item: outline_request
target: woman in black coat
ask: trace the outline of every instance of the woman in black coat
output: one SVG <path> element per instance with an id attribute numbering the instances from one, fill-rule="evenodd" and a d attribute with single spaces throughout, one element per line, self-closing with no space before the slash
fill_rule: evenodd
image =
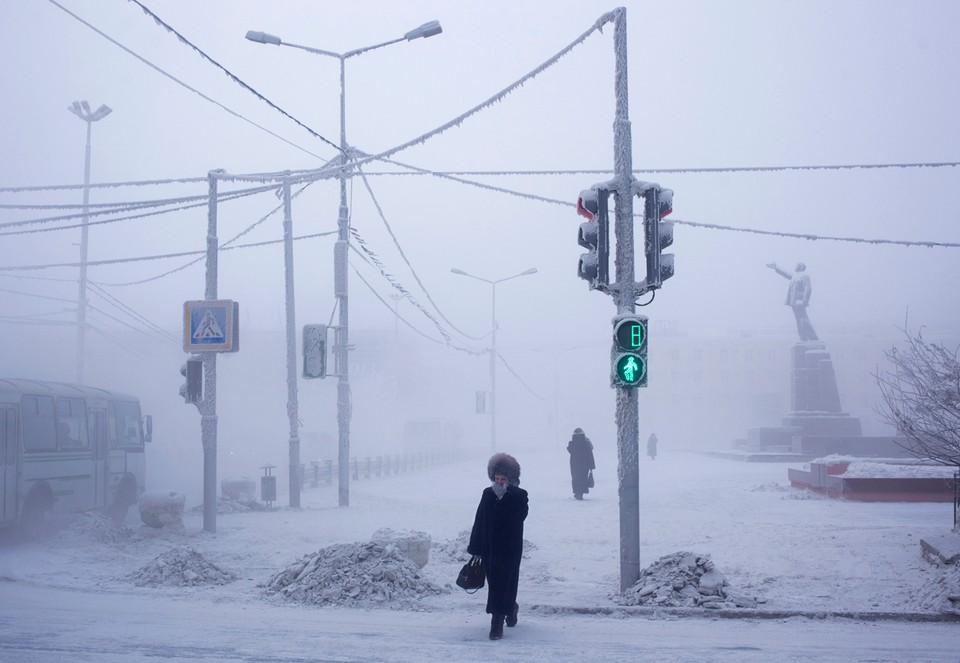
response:
<path id="1" fill-rule="evenodd" d="M 476 513 L 467 552 L 481 558 L 485 569 L 488 589 L 486 612 L 492 615 L 489 638 L 493 640 L 500 639 L 503 634 L 504 620 L 509 628 L 517 625 L 518 605 L 516 601 L 523 544 L 523 533 L 524 521 L 528 513 L 528 493 L 519 487 L 520 467 L 516 459 L 506 453 L 497 453 L 489 459 L 487 469 L 488 477 L 493 483 L 483 491 Z"/>
<path id="2" fill-rule="evenodd" d="M 570 454 L 570 468 L 573 494 L 576 500 L 582 500 L 585 493 L 589 492 L 589 472 L 595 468 L 595 463 L 592 443 L 585 435 L 581 428 L 576 428 L 568 444 L 567 449 Z"/>

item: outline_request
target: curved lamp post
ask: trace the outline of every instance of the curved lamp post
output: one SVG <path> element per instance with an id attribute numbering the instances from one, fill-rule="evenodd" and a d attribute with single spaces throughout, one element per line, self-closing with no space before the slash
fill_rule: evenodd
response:
<path id="1" fill-rule="evenodd" d="M 347 59 L 369 51 L 400 42 L 429 37 L 442 33 L 439 21 L 431 21 L 405 33 L 402 37 L 341 53 L 291 43 L 283 42 L 280 37 L 259 31 L 247 31 L 246 39 L 258 43 L 290 47 L 338 59 L 340 64 L 340 152 L 341 168 L 339 176 L 340 190 L 340 201 L 338 217 L 338 238 L 334 248 L 334 275 L 335 291 L 339 312 L 339 325 L 336 333 L 335 356 L 338 379 L 337 415 L 338 425 L 338 468 L 339 506 L 349 506 L 349 428 L 351 411 L 348 364 L 348 282 L 349 214 L 346 189 L 347 171 L 350 159 L 346 137 L 345 64 Z M 300 471 L 298 467 L 291 475 L 291 498 L 293 494 L 296 474 Z M 299 491 L 296 502 L 293 506 L 299 506 Z"/>
<path id="2" fill-rule="evenodd" d="M 87 124 L 86 136 L 83 196 L 83 219 L 81 228 L 80 259 L 80 270 L 77 317 L 77 384 L 84 384 L 84 365 L 87 297 L 86 298 L 87 282 L 89 199 L 92 124 L 104 118 L 111 113 L 112 109 L 105 105 L 100 106 L 92 112 L 87 101 L 75 101 L 67 109 Z"/>
<path id="3" fill-rule="evenodd" d="M 452 273 L 475 279 L 491 285 L 492 299 L 491 309 L 492 315 L 492 335 L 490 357 L 490 386 L 491 390 L 490 409 L 490 425 L 491 453 L 496 453 L 496 359 L 497 355 L 496 346 L 497 331 L 496 314 L 496 288 L 497 284 L 520 277 L 537 273 L 537 268 L 531 268 L 509 277 L 493 280 L 474 275 L 457 268 L 451 268 Z"/>

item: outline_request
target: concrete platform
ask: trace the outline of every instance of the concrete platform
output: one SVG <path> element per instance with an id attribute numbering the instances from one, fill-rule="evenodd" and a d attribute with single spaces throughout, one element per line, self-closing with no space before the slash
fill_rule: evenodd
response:
<path id="1" fill-rule="evenodd" d="M 852 477 L 844 476 L 849 462 L 812 462 L 808 470 L 788 469 L 788 477 L 792 486 L 809 489 L 835 498 L 871 502 L 952 502 L 954 498 L 954 478 L 924 477 Z"/>
<path id="2" fill-rule="evenodd" d="M 923 551 L 924 557 L 932 561 L 938 561 L 947 564 L 955 564 L 960 563 L 960 533 L 951 533 L 938 536 L 928 537 L 921 539 L 921 547 Z"/>

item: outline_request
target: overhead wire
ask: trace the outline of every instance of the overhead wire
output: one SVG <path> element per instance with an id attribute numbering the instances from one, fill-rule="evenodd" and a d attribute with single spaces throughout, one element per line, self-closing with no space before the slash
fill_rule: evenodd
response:
<path id="1" fill-rule="evenodd" d="M 269 106 L 297 124 L 314 136 L 339 152 L 341 151 L 341 147 L 312 129 L 260 93 L 194 44 L 178 31 L 160 18 L 160 17 L 138 0 L 127 0 L 140 7 L 142 11 L 155 21 L 159 25 L 175 36 L 182 43 L 190 47 L 204 59 L 222 71 L 226 76 Z"/>
<path id="2" fill-rule="evenodd" d="M 824 170 L 888 169 L 897 168 L 939 168 L 960 166 L 960 162 L 946 161 L 944 162 L 922 162 L 863 164 L 824 164 L 769 166 L 715 167 L 689 168 L 668 168 L 658 167 L 633 169 L 633 175 L 649 173 L 668 174 L 746 172 L 770 172 Z M 456 170 L 419 172 L 387 171 L 368 171 L 367 176 L 408 176 L 418 174 L 461 176 L 548 176 L 571 175 L 595 175 L 608 176 L 616 173 L 611 169 L 529 169 L 527 170 Z M 385 159 L 389 164 L 394 162 Z"/>
<path id="3" fill-rule="evenodd" d="M 149 212 L 91 221 L 85 219 L 82 223 L 18 231 L 0 232 L 0 236 L 32 234 L 103 225 L 126 221 L 151 217 L 168 213 L 208 206 L 208 196 L 192 196 L 175 200 L 171 203 L 159 204 L 149 204 L 125 203 L 113 209 L 101 209 L 90 212 L 0 223 L 0 228 L 42 224 L 87 217 L 100 217 L 138 209 L 151 209 L 157 207 L 164 207 L 177 203 L 175 207 L 168 209 L 159 209 Z M 268 191 L 276 190 L 277 186 L 263 186 L 250 189 L 226 192 L 218 195 L 218 202 L 228 202 Z M 197 202 L 181 204 L 177 201 L 196 201 Z"/>
<path id="4" fill-rule="evenodd" d="M 80 17 L 67 9 L 55 0 L 47 0 L 54 5 L 98 34 L 164 76 L 181 86 L 243 121 L 316 158 L 321 158 L 307 149 L 290 141 L 236 112 L 168 73 L 136 53 Z M 329 144 L 339 151 L 339 147 L 295 118 L 228 71 L 163 22 L 137 1 L 138 5 L 159 24 L 176 34 L 179 39 L 199 52 L 205 58 L 223 70 L 229 77 L 273 108 L 291 119 L 316 137 Z"/>
<path id="5" fill-rule="evenodd" d="M 483 336 L 474 336 L 462 331 L 446 317 L 435 301 L 406 255 L 386 217 L 368 181 L 364 176 L 361 169 L 360 175 L 363 183 L 376 209 L 378 214 L 395 246 L 402 259 L 409 269 L 414 279 L 424 293 L 427 299 L 443 320 L 458 333 L 473 340 L 480 340 Z"/>
<path id="6" fill-rule="evenodd" d="M 589 31 L 584 33 L 581 37 L 551 59 L 529 74 L 490 99 L 442 126 L 418 138 L 390 149 L 380 154 L 368 157 L 367 161 L 396 153 L 410 146 L 421 143 L 431 137 L 459 124 L 470 115 L 498 101 L 528 80 L 556 62 L 561 57 L 582 41 L 594 31 L 601 28 L 607 21 L 612 20 L 613 11 L 600 18 Z M 925 246 L 956 247 L 960 244 L 945 242 L 919 242 L 876 239 L 872 240 L 864 238 L 821 236 L 811 234 L 789 233 L 740 228 L 680 220 L 675 220 L 676 223 L 709 229 L 726 230 L 806 239 L 813 240 L 820 239 L 834 241 L 846 241 L 863 242 L 873 244 L 894 244 L 908 246 L 918 245 Z M 887 168 L 894 167 L 933 167 L 956 166 L 955 161 L 946 163 L 886 164 L 873 166 L 867 165 L 825 166 L 805 166 L 730 168 L 674 169 L 655 169 L 636 172 L 662 172 L 666 173 L 693 172 L 733 172 L 748 171 L 807 170 L 825 169 L 879 167 Z M 198 52 L 202 56 L 221 69 L 237 83 L 246 88 L 266 102 L 271 103 L 260 95 L 186 39 L 175 30 L 161 20 L 137 0 L 129 0 L 136 4 L 162 26 L 174 34 L 183 42 Z M 572 206 L 571 203 L 496 187 L 462 180 L 453 175 L 452 179 L 468 185 L 477 186 L 488 188 L 512 195 L 518 195 L 543 202 Z M 388 225 L 388 230 L 404 260 L 410 266 L 415 278 L 435 308 L 435 304 L 407 260 Z M 371 252 L 371 258 L 388 281 L 392 278 L 386 271 L 379 259 Z M 432 172 L 421 169 L 423 174 L 431 174 L 437 176 L 449 175 L 446 173 L 440 174 L 440 171 Z M 493 174 L 480 171 L 460 171 L 460 174 Z M 355 233 L 355 229 L 351 229 L 363 249 L 367 249 L 359 235 Z M 310 129 L 288 114 L 288 117 L 309 130 Z M 543 171 L 543 173 L 558 174 L 564 171 Z M 386 225 L 386 220 L 375 200 L 376 205 Z M 402 286 L 394 283 L 394 287 L 403 292 Z M 361 172 L 365 185 L 369 188 L 365 175 Z M 321 136 L 316 136 L 336 147 Z M 606 173 L 610 171 L 595 171 L 599 173 Z M 590 171 L 570 171 L 578 173 Z M 59 6 L 54 0 L 50 0 L 55 5 Z M 514 174 L 523 172 L 513 170 Z M 440 330 L 439 324 L 434 320 Z M 443 318 L 442 312 L 438 311 Z"/>

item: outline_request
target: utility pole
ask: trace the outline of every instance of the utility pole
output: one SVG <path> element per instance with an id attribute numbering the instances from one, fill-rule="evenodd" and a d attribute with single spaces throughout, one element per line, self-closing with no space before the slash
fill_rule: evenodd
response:
<path id="1" fill-rule="evenodd" d="M 86 329 L 88 238 L 90 174 L 91 156 L 91 142 L 92 124 L 108 115 L 113 111 L 107 105 L 101 105 L 96 111 L 91 111 L 88 101 L 74 101 L 67 109 L 86 123 L 85 165 L 84 170 L 83 203 L 83 219 L 81 228 L 80 259 L 80 270 L 77 317 L 77 354 L 76 379 L 78 384 L 84 384 L 85 334 Z"/>
<path id="2" fill-rule="evenodd" d="M 201 416 L 201 439 L 203 451 L 203 530 L 212 533 L 216 532 L 217 484 L 217 445 L 218 425 L 216 384 L 217 386 L 217 352 L 202 352 L 204 371 L 203 401 L 197 406 Z M 205 286 L 205 300 L 216 300 L 218 292 L 218 268 L 219 246 L 217 233 L 218 217 L 218 188 L 217 171 L 210 171 L 208 175 L 208 225 L 206 241 Z"/>

